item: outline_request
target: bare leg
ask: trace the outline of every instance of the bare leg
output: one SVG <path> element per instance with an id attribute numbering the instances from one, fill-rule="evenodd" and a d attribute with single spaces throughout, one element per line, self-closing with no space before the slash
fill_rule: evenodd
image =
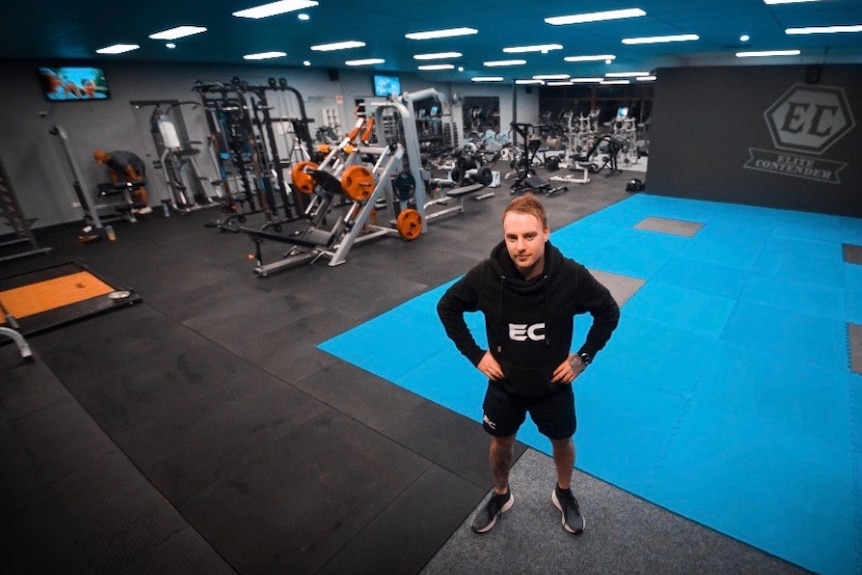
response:
<path id="1" fill-rule="evenodd" d="M 135 199 L 139 205 L 144 206 L 148 206 L 148 195 L 146 189 L 143 187 L 136 189 L 133 194 Z"/>
<path id="2" fill-rule="evenodd" d="M 505 494 L 508 488 L 508 480 L 513 457 L 513 453 L 514 435 L 507 437 L 492 437 L 489 452 L 489 459 L 494 481 L 494 491 L 499 494 Z"/>
<path id="3" fill-rule="evenodd" d="M 556 469 L 558 486 L 564 490 L 570 488 L 575 458 L 575 449 L 573 440 L 569 438 L 562 440 L 551 440 L 553 448 L 553 457 Z"/>

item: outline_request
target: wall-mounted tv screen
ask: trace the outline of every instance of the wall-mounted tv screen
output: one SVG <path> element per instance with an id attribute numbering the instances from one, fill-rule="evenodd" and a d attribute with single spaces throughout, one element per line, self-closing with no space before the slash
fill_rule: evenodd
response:
<path id="1" fill-rule="evenodd" d="M 401 95 L 401 89 L 400 78 L 396 76 L 375 75 L 373 76 L 374 88 L 374 95 L 378 97 L 385 97 L 391 95 Z"/>
<path id="2" fill-rule="evenodd" d="M 40 67 L 38 71 L 44 96 L 49 101 L 105 100 L 110 98 L 110 93 L 103 69 L 96 67 L 74 66 L 63 66 L 61 67 Z"/>

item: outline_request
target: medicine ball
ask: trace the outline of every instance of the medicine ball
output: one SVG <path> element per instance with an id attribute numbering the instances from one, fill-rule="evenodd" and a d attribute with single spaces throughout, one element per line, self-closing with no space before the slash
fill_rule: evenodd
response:
<path id="1" fill-rule="evenodd" d="M 640 179 L 634 178 L 627 183 L 626 188 L 625 188 L 627 192 L 639 192 L 645 190 L 645 185 Z"/>

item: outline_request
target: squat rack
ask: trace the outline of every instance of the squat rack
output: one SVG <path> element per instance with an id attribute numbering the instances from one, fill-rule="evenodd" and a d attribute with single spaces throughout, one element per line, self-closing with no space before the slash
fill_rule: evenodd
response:
<path id="1" fill-rule="evenodd" d="M 237 197 L 248 203 L 249 210 L 241 214 L 237 205 L 232 203 L 229 210 L 233 215 L 218 223 L 215 227 L 239 231 L 231 226 L 232 219 L 244 221 L 247 214 L 263 212 L 266 220 L 264 227 L 280 227 L 280 223 L 299 219 L 306 207 L 304 199 L 291 188 L 284 175 L 284 171 L 297 161 L 311 158 L 313 142 L 308 126 L 312 121 L 307 116 L 302 94 L 283 79 L 269 78 L 266 84 L 254 85 L 235 77 L 228 83 L 216 82 L 197 82 L 194 88 L 200 95 L 205 108 L 212 141 L 218 145 L 218 156 L 238 172 L 243 190 Z M 300 117 L 288 117 L 288 93 L 294 96 Z M 276 130 L 284 137 L 286 149 L 284 154 L 280 153 Z M 277 218 L 276 196 L 280 199 L 284 217 Z M 260 206 L 259 210 L 254 204 L 255 194 Z M 221 168 L 226 181 L 226 168 Z M 254 194 L 249 180 L 253 180 Z"/>

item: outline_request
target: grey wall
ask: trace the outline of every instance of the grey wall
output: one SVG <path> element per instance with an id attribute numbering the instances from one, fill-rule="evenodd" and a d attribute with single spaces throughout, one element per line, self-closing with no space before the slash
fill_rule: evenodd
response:
<path id="1" fill-rule="evenodd" d="M 862 66 L 837 65 L 818 68 L 805 66 L 660 69 L 657 74 L 650 143 L 647 193 L 860 217 L 862 213 Z"/>
<path id="2" fill-rule="evenodd" d="M 345 132 L 354 125 L 353 104 L 355 98 L 372 98 L 372 72 L 367 70 L 340 70 L 337 81 L 330 80 L 326 70 L 249 66 L 226 66 L 102 63 L 112 94 L 110 101 L 68 102 L 49 103 L 42 97 L 36 71 L 39 65 L 53 65 L 57 62 L 0 61 L 4 84 L 0 97 L 0 157 L 24 213 L 29 218 L 36 218 L 35 228 L 81 220 L 81 212 L 76 207 L 72 175 L 58 138 L 48 132 L 53 125 L 62 126 L 68 134 L 73 154 L 91 191 L 101 182 L 107 181 L 106 170 L 92 159 L 94 149 L 126 149 L 137 153 L 151 165 L 156 150 L 149 132 L 149 111 L 136 111 L 129 103 L 134 100 L 196 100 L 198 95 L 191 89 L 197 80 L 227 82 L 235 76 L 254 84 L 264 84 L 269 77 L 283 78 L 303 95 L 308 116 L 318 125 L 323 122 L 323 109 L 337 109 Z M 410 92 L 433 87 L 452 100 L 452 96 L 499 96 L 501 108 L 501 125 L 505 130 L 511 120 L 513 93 L 511 86 L 492 86 L 467 83 L 436 85 L 409 74 L 400 74 L 403 90 Z M 192 140 L 206 141 L 207 130 L 203 111 L 184 107 L 182 114 Z M 539 122 L 538 91 L 530 95 L 518 90 L 518 117 Z M 151 204 L 157 204 L 168 194 L 159 172 L 150 168 L 148 177 Z M 198 162 L 204 174 L 215 176 L 213 167 L 201 158 Z M 461 111 L 456 105 L 453 110 L 460 136 L 464 128 L 460 125 Z M 0 235 L 8 231 L 0 220 Z"/>

